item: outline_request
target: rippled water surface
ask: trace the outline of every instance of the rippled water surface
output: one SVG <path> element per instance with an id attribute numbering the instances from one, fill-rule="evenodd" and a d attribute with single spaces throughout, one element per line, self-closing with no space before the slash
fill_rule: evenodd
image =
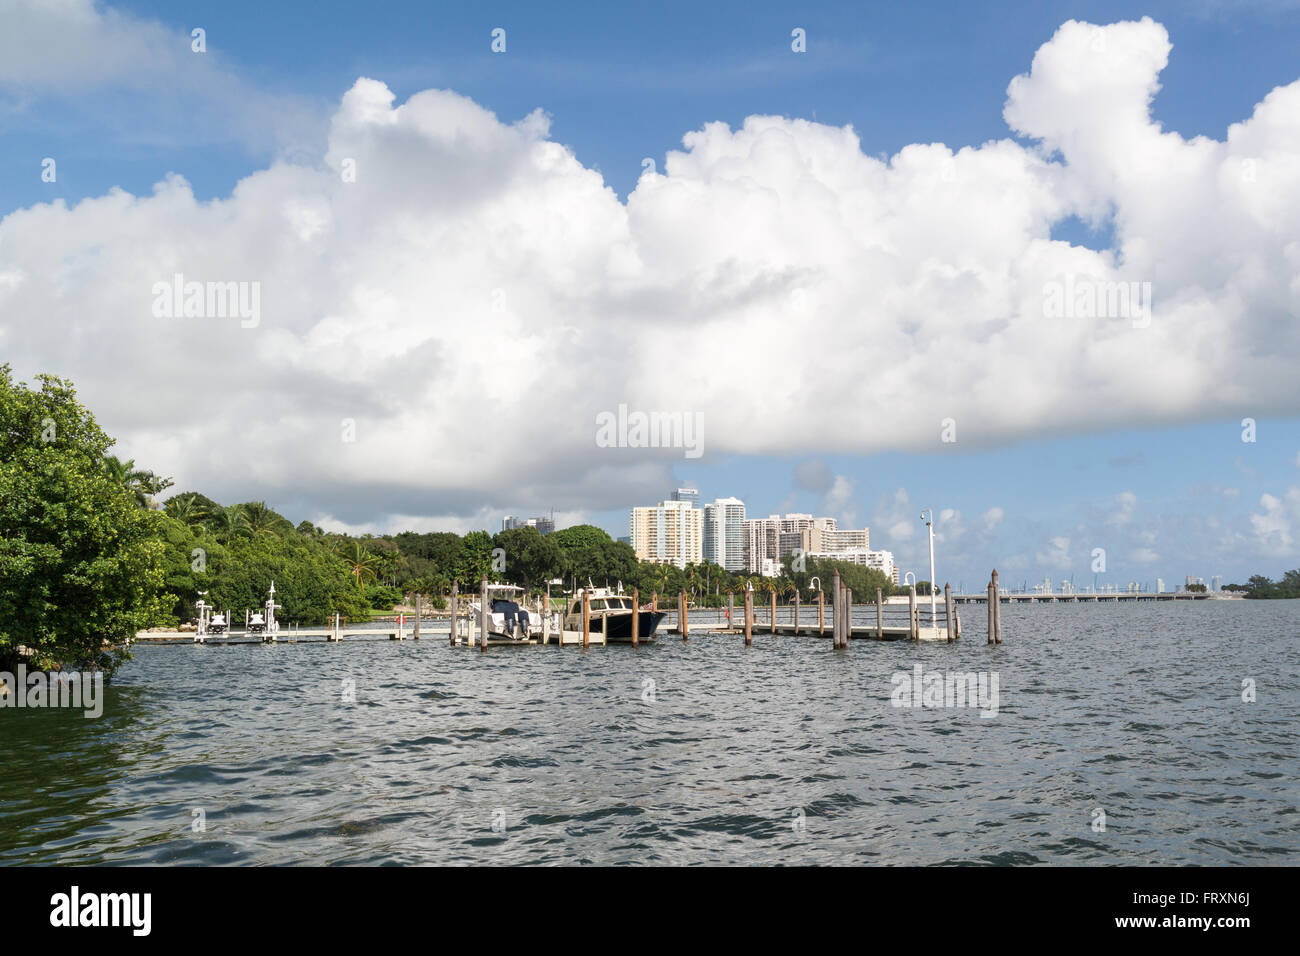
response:
<path id="1" fill-rule="evenodd" d="M 963 608 L 966 635 L 956 646 L 855 640 L 847 651 L 833 651 L 828 640 L 757 635 L 751 649 L 735 636 L 693 635 L 688 645 L 665 633 L 653 647 L 467 649 L 436 640 L 234 647 L 143 646 L 113 682 L 101 720 L 62 711 L 0 709 L 0 863 L 266 864 L 383 863 L 1094 863 L 1296 864 L 1300 842 L 1296 712 L 1300 702 L 1300 602 L 1200 602 L 1192 604 L 1005 606 L 1003 646 L 986 646 L 980 607 Z M 1000 694 L 995 718 L 967 709 L 908 709 L 891 707 L 891 675 L 919 664 L 928 670 L 997 673 Z M 1255 681 L 1257 702 L 1242 702 L 1243 679 Z M 342 702 L 350 680 L 356 703 Z M 1101 809 L 1106 831 L 1092 829 Z"/>

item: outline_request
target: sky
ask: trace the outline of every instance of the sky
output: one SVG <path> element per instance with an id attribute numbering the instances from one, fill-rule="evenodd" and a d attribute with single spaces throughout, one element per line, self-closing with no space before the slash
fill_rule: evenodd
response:
<path id="1" fill-rule="evenodd" d="M 1126 585 L 1281 573 L 1300 561 L 1300 4 L 1291 2 L 911 4 L 522 4 L 122 2 L 0 0 L 0 357 L 24 380 L 44 371 L 70 378 L 126 457 L 222 501 L 263 500 L 291 518 L 354 531 L 499 529 L 503 514 L 544 514 L 626 535 L 628 507 L 662 500 L 678 484 L 744 500 L 751 515 L 808 511 L 861 527 L 905 569 L 929 577 L 923 508 L 935 511 L 938 578 L 976 590 L 997 566 L 1004 581 Z M 676 414 L 698 429 L 649 448 L 635 428 L 602 437 L 599 422 L 619 411 Z M 206 295 L 232 282 L 243 311 Z"/>

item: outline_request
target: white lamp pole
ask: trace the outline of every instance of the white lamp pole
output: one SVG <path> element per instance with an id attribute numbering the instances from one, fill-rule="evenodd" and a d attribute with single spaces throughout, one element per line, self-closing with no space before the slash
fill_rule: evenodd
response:
<path id="1" fill-rule="evenodd" d="M 922 510 L 921 517 L 927 524 L 929 535 L 930 565 L 930 581 L 929 585 L 931 616 L 931 626 L 935 627 L 936 613 L 935 576 L 934 542 L 933 513 L 931 509 Z"/>

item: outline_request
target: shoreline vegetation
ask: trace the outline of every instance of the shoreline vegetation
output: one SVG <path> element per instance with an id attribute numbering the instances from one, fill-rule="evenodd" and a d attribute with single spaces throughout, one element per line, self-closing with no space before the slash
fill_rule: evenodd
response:
<path id="1" fill-rule="evenodd" d="M 548 580 L 561 579 L 567 589 L 588 584 L 640 589 L 643 599 L 687 592 L 693 607 L 718 607 L 750 587 L 764 600 L 792 601 L 796 592 L 807 595 L 816 576 L 824 589 L 836 570 L 857 595 L 901 593 L 882 572 L 851 563 L 809 559 L 798 571 L 787 557 L 782 576 L 770 578 L 727 571 L 716 564 L 666 565 L 638 560 L 631 546 L 588 524 L 542 534 L 533 526 L 497 532 L 404 532 L 383 536 L 331 533 L 306 521 L 295 524 L 260 500 L 226 505 L 193 490 L 161 497 L 173 482 L 108 453 L 116 441 L 102 431 L 65 379 L 40 374 L 37 389 L 13 381 L 9 365 L 0 367 L 0 672 L 24 663 L 28 670 L 113 670 L 131 657 L 125 645 L 139 631 L 194 623 L 199 593 L 210 606 L 236 611 L 261 606 L 274 579 L 284 624 L 323 625 L 337 613 L 356 622 L 389 613 L 422 594 L 431 610 L 443 610 L 454 580 L 463 594 L 476 592 L 482 577 L 518 585 L 535 595 L 546 590 Z M 1257 574 L 1245 585 L 1227 586 L 1252 598 L 1300 598 L 1300 569 L 1274 582 Z M 928 582 L 918 582 L 918 594 L 928 594 Z"/>

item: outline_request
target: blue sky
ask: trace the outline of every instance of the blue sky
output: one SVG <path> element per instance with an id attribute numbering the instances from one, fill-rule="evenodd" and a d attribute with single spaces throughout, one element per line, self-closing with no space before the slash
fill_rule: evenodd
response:
<path id="1" fill-rule="evenodd" d="M 909 4 L 575 4 L 556 11 L 538 4 L 317 2 L 309 7 L 232 1 L 181 3 L 126 1 L 97 7 L 184 37 L 195 26 L 206 29 L 209 59 L 232 83 L 170 89 L 160 80 L 61 83 L 0 76 L 0 215 L 61 199 L 70 204 L 119 188 L 144 197 L 169 173 L 182 175 L 199 201 L 228 198 L 236 184 L 278 158 L 319 157 L 338 101 L 362 75 L 385 82 L 400 104 L 423 89 L 452 89 L 513 124 L 539 107 L 551 116 L 549 138 L 566 146 L 626 202 L 650 157 L 658 170 L 686 133 L 718 120 L 738 129 L 754 113 L 853 127 L 867 156 L 890 157 L 909 144 L 940 142 L 954 148 L 1017 137 L 1002 116 L 1009 83 L 1067 19 L 1103 24 L 1150 16 L 1166 28 L 1174 47 L 1150 110 L 1165 130 L 1219 140 L 1272 90 L 1300 79 L 1300 5 L 1286 2 Z M 736 495 L 754 514 L 831 509 L 845 524 L 871 525 L 873 546 L 893 549 L 904 570 L 925 564 L 920 508 L 955 511 L 940 547 L 940 577 L 976 587 L 996 563 L 1007 580 L 1092 580 L 1088 557 L 1095 546 L 1108 549 L 1107 584 L 1180 582 L 1185 574 L 1234 580 L 1300 565 L 1291 530 L 1287 491 L 1300 483 L 1300 423 L 1294 403 L 1261 396 L 1258 411 L 1233 381 L 1234 398 L 1156 417 L 1135 413 L 1130 428 L 1112 393 L 1077 395 L 1078 422 L 1054 432 L 1048 420 L 1015 435 L 919 451 L 903 442 L 862 454 L 803 447 L 789 455 L 712 453 L 699 461 L 658 462 L 665 497 L 674 480 L 699 485 L 706 498 Z M 351 526 L 382 526 L 393 517 L 361 487 L 326 498 L 258 475 L 222 475 L 218 490 L 244 498 L 264 497 L 294 517 L 328 514 Z M 553 506 L 625 535 L 627 506 L 650 503 L 649 483 L 624 500 L 608 494 L 600 507 L 506 492 L 476 502 L 430 487 L 428 515 L 537 514 Z M 1105 251 L 1115 239 L 1111 221 L 1088 226 L 1069 214 L 1053 225 L 1051 237 Z M 66 369 L 58 351 L 15 357 L 20 372 Z M 145 462 L 169 474 L 202 475 L 188 460 Z M 105 424 L 131 435 L 130 414 L 113 402 Z M 790 30 L 807 30 L 809 56 L 790 56 Z M 243 114 L 239 102 L 251 90 L 275 108 Z M 507 56 L 489 51 L 490 30 L 507 29 Z M 39 161 L 58 157 L 58 182 L 40 181 Z M 1257 421 L 1256 442 L 1241 441 L 1245 413 Z M 127 450 L 170 447 L 155 434 Z M 1254 333 L 1223 325 L 1224 341 Z M 111 393 L 102 385 L 88 387 L 89 398 Z M 852 419 L 854 407 L 824 409 Z"/>

